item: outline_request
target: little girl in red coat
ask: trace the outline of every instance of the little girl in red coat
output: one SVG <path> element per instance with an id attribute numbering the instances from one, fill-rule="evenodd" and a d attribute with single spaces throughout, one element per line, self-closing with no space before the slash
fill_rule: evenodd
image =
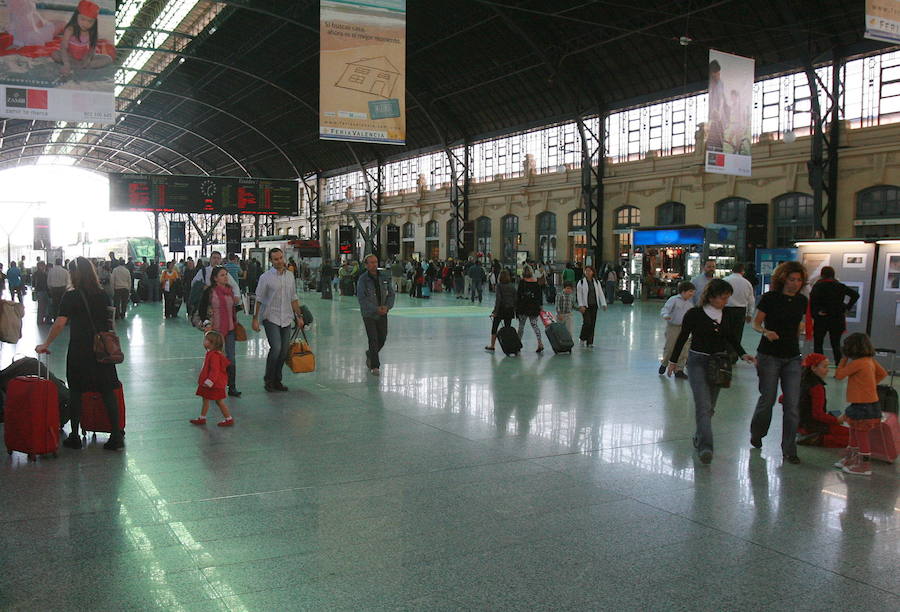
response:
<path id="1" fill-rule="evenodd" d="M 203 398 L 200 417 L 189 421 L 195 425 L 205 425 L 210 400 L 215 401 L 225 419 L 219 422 L 218 426 L 225 427 L 234 425 L 234 421 L 224 401 L 228 382 L 227 367 L 231 364 L 223 352 L 224 342 L 223 336 L 219 332 L 210 330 L 206 332 L 204 339 L 204 347 L 206 351 L 205 360 L 198 379 L 198 388 L 195 394 Z"/>

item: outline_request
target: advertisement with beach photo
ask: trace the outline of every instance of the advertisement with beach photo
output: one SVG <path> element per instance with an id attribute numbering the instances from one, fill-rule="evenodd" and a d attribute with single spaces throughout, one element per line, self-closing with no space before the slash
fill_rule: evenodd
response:
<path id="1" fill-rule="evenodd" d="M 364 3 L 348 0 L 321 0 L 320 12 L 320 139 L 404 145 L 406 140 L 405 98 L 406 0 L 368 0 Z"/>
<path id="2" fill-rule="evenodd" d="M 0 0 L 0 117 L 12 118 L 100 123 L 113 123 L 115 107 L 115 0 Z"/>

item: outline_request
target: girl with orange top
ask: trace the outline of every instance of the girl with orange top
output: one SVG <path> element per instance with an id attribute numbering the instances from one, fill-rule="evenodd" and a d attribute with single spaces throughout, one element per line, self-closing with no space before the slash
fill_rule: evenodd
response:
<path id="1" fill-rule="evenodd" d="M 105 67 L 111 64 L 115 59 L 105 52 L 98 52 L 98 21 L 100 9 L 97 4 L 89 0 L 80 0 L 72 16 L 64 28 L 60 49 L 53 52 L 52 57 L 56 62 L 63 64 L 60 73 L 63 78 L 71 77 L 74 69 L 96 69 Z M 105 44 L 102 48 L 106 49 L 109 45 Z"/>
<path id="2" fill-rule="evenodd" d="M 858 475 L 871 475 L 869 432 L 881 423 L 881 411 L 877 391 L 877 383 L 886 377 L 887 373 L 874 358 L 875 350 L 868 336 L 862 333 L 852 333 L 843 341 L 842 350 L 845 355 L 838 366 L 835 376 L 837 380 L 848 379 L 846 395 L 849 405 L 841 419 L 848 423 L 850 430 L 850 437 L 846 456 L 834 465 L 846 473 Z"/>
<path id="3" fill-rule="evenodd" d="M 213 330 L 205 332 L 204 345 L 206 352 L 205 360 L 198 379 L 198 388 L 195 394 L 202 398 L 202 409 L 199 418 L 189 420 L 193 425 L 205 425 L 210 401 L 215 401 L 222 413 L 224 420 L 219 422 L 218 426 L 225 427 L 234 425 L 234 421 L 225 402 L 228 379 L 227 369 L 230 363 L 223 351 L 224 341 L 222 334 Z"/>

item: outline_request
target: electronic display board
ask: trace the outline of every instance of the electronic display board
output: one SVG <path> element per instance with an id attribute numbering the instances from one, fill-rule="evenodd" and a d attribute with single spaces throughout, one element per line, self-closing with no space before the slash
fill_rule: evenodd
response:
<path id="1" fill-rule="evenodd" d="M 113 173 L 108 175 L 110 187 L 110 211 L 138 211 L 188 213 L 247 214 L 278 215 L 298 215 L 298 182 L 293 180 L 256 178 Z"/>

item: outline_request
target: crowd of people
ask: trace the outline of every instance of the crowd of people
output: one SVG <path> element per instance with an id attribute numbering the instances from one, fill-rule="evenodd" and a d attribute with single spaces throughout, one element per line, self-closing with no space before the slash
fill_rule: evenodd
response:
<path id="1" fill-rule="evenodd" d="M 164 301 L 163 317 L 177 317 L 183 302 L 190 322 L 203 331 L 206 354 L 196 393 L 202 398 L 201 414 L 190 423 L 203 426 L 211 401 L 222 411 L 221 427 L 235 424 L 224 399 L 242 396 L 236 385 L 236 342 L 247 339 L 236 313 L 246 309 L 255 332 L 264 332 L 270 346 L 262 383 L 266 392 L 287 392 L 282 376 L 293 330 L 306 325 L 299 294 L 319 282 L 324 295 L 332 287 L 357 298 L 367 338 L 365 362 L 372 375 L 380 375 L 381 352 L 388 336 L 388 315 L 399 293 L 417 299 L 443 290 L 460 299 L 481 303 L 487 293 L 494 293 L 489 342 L 485 349 L 493 353 L 500 331 L 518 321 L 519 348 L 527 325 L 535 332 L 537 354 L 544 351 L 542 328 L 557 320 L 572 334 L 576 312 L 581 314 L 580 345 L 593 348 L 598 313 L 614 300 L 619 289 L 615 266 L 606 266 L 599 277 L 592 266 L 568 265 L 556 271 L 540 262 L 525 262 L 518 275 L 495 260 L 486 264 L 477 259 L 418 262 L 388 261 L 382 270 L 376 255 L 343 263 L 337 271 L 325 260 L 316 275 L 306 262 L 296 263 L 279 249 L 271 249 L 266 272 L 259 262 L 213 252 L 207 261 L 124 261 L 111 252 L 107 260 L 38 261 L 33 271 L 14 261 L 0 279 L 12 298 L 22 300 L 29 282 L 38 306 L 38 323 L 53 325 L 37 352 L 46 352 L 65 326 L 72 325 L 66 371 L 71 393 L 72 435 L 63 443 L 69 448 L 81 448 L 77 434 L 82 393 L 100 392 L 114 427 L 107 448 L 121 448 L 114 392 L 118 382 L 114 365 L 96 363 L 89 355 L 95 330 L 113 330 L 115 318 L 125 318 L 129 303 Z M 874 359 L 873 343 L 862 333 L 841 338 L 846 326 L 845 316 L 860 295 L 836 279 L 834 269 L 826 266 L 807 292 L 807 270 L 798 262 L 783 262 L 772 274 L 770 288 L 758 298 L 740 263 L 724 279 L 716 277 L 715 261 L 708 261 L 698 276 L 681 282 L 661 310 L 665 339 L 659 373 L 687 380 L 694 400 L 696 428 L 693 441 L 701 463 L 711 463 L 714 449 L 712 421 L 720 391 L 729 386 L 738 358 L 757 367 L 759 395 L 749 429 L 749 445 L 759 449 L 769 430 L 776 403 L 782 406 L 781 452 L 787 463 L 799 463 L 798 444 L 845 445 L 848 452 L 835 466 L 851 474 L 870 474 L 867 432 L 881 417 L 876 386 L 887 373 Z M 849 378 L 846 412 L 827 411 L 824 391 L 830 363 L 822 353 L 825 336 L 830 336 L 836 364 L 835 378 Z M 743 347 L 745 324 L 761 335 L 754 355 Z M 803 357 L 800 342 L 809 321 L 815 351 Z"/>

